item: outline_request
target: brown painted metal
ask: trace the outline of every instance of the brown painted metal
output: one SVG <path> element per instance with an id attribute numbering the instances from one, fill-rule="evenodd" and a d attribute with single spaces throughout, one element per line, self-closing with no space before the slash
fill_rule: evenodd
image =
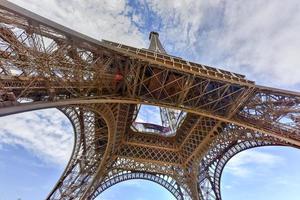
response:
<path id="1" fill-rule="evenodd" d="M 221 173 L 227 161 L 238 152 L 253 147 L 267 145 L 277 145 L 300 146 L 300 93 L 259 86 L 242 75 L 191 62 L 169 55 L 164 51 L 155 51 L 158 37 L 150 50 L 136 48 L 108 41 L 97 41 L 32 13 L 6 1 L 0 0 L 0 116 L 53 107 L 58 108 L 67 115 L 73 125 L 75 134 L 75 143 L 72 155 L 64 173 L 46 199 L 93 199 L 107 188 L 121 181 L 137 178 L 147 179 L 156 182 L 165 187 L 178 199 L 194 199 L 198 200 L 221 199 L 220 188 Z M 130 127 L 136 116 L 136 107 L 139 103 L 186 111 L 187 115 L 174 136 L 170 137 L 136 132 Z"/>

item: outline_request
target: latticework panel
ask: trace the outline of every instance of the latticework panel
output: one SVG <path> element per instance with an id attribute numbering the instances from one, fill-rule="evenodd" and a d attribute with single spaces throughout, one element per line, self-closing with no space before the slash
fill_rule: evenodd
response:
<path id="1" fill-rule="evenodd" d="M 160 162 L 171 163 L 175 165 L 177 165 L 181 163 L 181 157 L 179 153 L 175 151 L 167 150 L 163 150 L 158 148 L 154 148 L 146 147 L 142 145 L 131 145 L 125 144 L 123 145 L 122 145 L 120 150 L 118 156 L 122 157 L 126 157 L 135 159 L 148 160 L 152 160 L 152 162 Z"/>
<path id="2" fill-rule="evenodd" d="M 183 158 L 183 159 L 187 159 L 188 157 L 192 155 L 196 148 L 201 144 L 203 140 L 210 132 L 214 127 L 216 124 L 216 120 L 204 117 L 200 117 L 194 127 L 189 130 L 191 132 L 190 133 L 186 139 L 186 140 L 183 141 L 181 150 L 181 154 Z"/>
<path id="3" fill-rule="evenodd" d="M 138 144 L 143 143 L 143 145 L 151 147 L 160 147 L 163 149 L 173 149 L 177 148 L 177 147 L 174 141 L 174 138 L 161 137 L 161 136 L 153 134 L 153 135 L 145 133 L 135 132 L 134 131 L 129 129 L 125 137 L 125 140 L 127 144 Z"/>
<path id="4" fill-rule="evenodd" d="M 267 133 L 274 133 L 276 136 L 287 139 L 293 139 L 299 141 L 300 139 L 299 123 L 300 115 L 300 96 L 298 93 L 290 92 L 283 91 L 274 89 L 261 87 L 262 88 L 257 89 L 253 95 L 249 100 L 245 106 L 242 111 L 240 111 L 236 117 L 239 120 L 243 123 L 252 126 L 258 127 L 259 130 L 262 130 Z"/>

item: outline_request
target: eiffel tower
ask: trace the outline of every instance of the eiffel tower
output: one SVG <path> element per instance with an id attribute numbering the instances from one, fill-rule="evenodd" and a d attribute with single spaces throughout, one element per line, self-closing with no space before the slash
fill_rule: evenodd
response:
<path id="1" fill-rule="evenodd" d="M 150 32 L 150 48 L 141 49 L 105 40 L 99 41 L 72 30 L 6 1 L 0 0 L 0 116 L 48 108 L 56 108 L 65 114 L 73 125 L 75 142 L 71 157 L 63 173 L 46 199 L 50 200 L 67 199 L 95 199 L 99 194 L 117 183 L 131 179 L 144 179 L 152 181 L 164 187 L 178 199 L 209 200 L 221 200 L 220 181 L 223 169 L 229 159 L 241 151 L 259 146 L 278 145 L 300 147 L 300 93 L 257 85 L 252 81 L 246 79 L 243 75 L 188 61 L 168 54 L 164 49 L 159 39 L 158 33 Z M 155 106 L 160 110 L 162 124 L 156 124 L 138 121 L 138 113 L 144 105 Z"/>

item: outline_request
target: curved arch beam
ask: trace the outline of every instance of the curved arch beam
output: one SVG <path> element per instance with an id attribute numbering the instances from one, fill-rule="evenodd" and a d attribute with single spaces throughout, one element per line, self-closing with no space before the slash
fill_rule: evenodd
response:
<path id="1" fill-rule="evenodd" d="M 150 102 L 145 100 L 115 97 L 115 98 L 109 97 L 111 98 L 93 99 L 82 99 L 66 100 L 50 102 L 38 102 L 19 104 L 15 106 L 5 107 L 0 109 L 0 116 L 4 116 L 17 113 L 41 109 L 54 107 L 58 107 L 77 104 L 86 104 L 109 103 L 113 103 L 136 104 L 144 104 L 160 106 L 175 109 L 179 109 L 183 111 L 193 113 L 199 115 L 216 119 L 225 122 L 234 124 L 255 131 L 271 135 L 277 138 L 293 144 L 299 146 L 300 146 L 300 131 L 294 133 L 295 138 L 286 137 L 282 135 L 285 132 L 280 129 L 277 134 L 277 132 L 272 132 L 269 130 L 259 127 L 257 127 L 253 124 L 239 121 L 238 119 L 233 119 L 210 113 L 206 111 L 183 107 L 176 105 L 169 104 L 158 102 Z"/>
<path id="2" fill-rule="evenodd" d="M 284 145 L 281 143 L 271 143 L 266 141 L 264 142 L 259 143 L 249 142 L 248 144 L 246 140 L 245 142 L 238 143 L 239 148 L 235 148 L 238 146 L 232 147 L 232 151 L 228 151 L 222 158 L 220 161 L 218 161 L 216 168 L 214 180 L 215 185 L 218 199 L 222 199 L 221 196 L 221 180 L 223 171 L 226 165 L 230 160 L 232 158 L 236 155 L 243 151 L 251 149 L 258 147 L 269 146 L 287 146 L 289 145 Z"/>
<path id="3" fill-rule="evenodd" d="M 110 157 L 115 153 L 114 150 L 114 143 L 117 133 L 117 122 L 115 117 L 115 113 L 110 109 L 106 111 L 103 111 L 105 112 L 107 117 L 105 120 L 108 125 L 108 138 L 107 143 L 103 157 L 94 174 L 91 181 L 88 185 L 86 190 L 84 191 L 82 196 L 81 196 L 80 200 L 84 200 L 89 199 L 89 198 L 95 191 L 95 185 L 96 185 L 104 179 L 105 170 L 107 169 L 109 165 L 112 160 Z M 117 111 L 118 113 L 118 108 Z"/>
<path id="4" fill-rule="evenodd" d="M 93 195 L 91 199 L 95 199 L 98 195 L 106 190 L 111 187 L 121 182 L 134 179 L 140 179 L 147 180 L 151 181 L 160 185 L 169 191 L 175 198 L 179 200 L 183 200 L 183 195 L 180 188 L 175 181 L 168 176 L 165 175 L 155 174 L 144 172 L 133 172 L 127 171 L 122 173 L 120 173 L 104 181 L 96 191 Z"/>
<path id="5" fill-rule="evenodd" d="M 67 174 L 70 167 L 71 166 L 72 166 L 73 159 L 73 155 L 74 155 L 77 153 L 78 145 L 76 145 L 78 141 L 79 138 L 76 138 L 80 135 L 78 134 L 79 128 L 76 123 L 77 119 L 77 118 L 75 114 L 72 109 L 59 109 L 69 120 L 72 125 L 73 129 L 74 137 L 74 141 L 71 155 L 67 164 L 63 172 L 53 188 L 52 189 L 48 195 L 46 199 L 49 199 L 52 194 L 55 193 L 56 188 L 58 188 L 60 184 L 63 180 L 65 175 Z"/>
<path id="6" fill-rule="evenodd" d="M 199 184 L 200 192 L 199 194 L 202 198 L 204 200 L 212 199 L 217 200 L 221 200 L 221 192 L 220 188 L 221 178 L 222 173 L 225 166 L 228 161 L 237 154 L 245 150 L 257 147 L 274 145 L 281 146 L 294 146 L 283 141 L 268 136 L 268 137 L 261 134 L 254 134 L 248 138 L 238 139 L 233 140 L 233 138 L 229 135 L 227 135 L 227 138 L 223 136 L 225 140 L 222 143 L 226 144 L 218 149 L 216 147 L 211 149 L 207 154 L 202 161 L 200 165 L 200 172 L 198 184 Z"/>
<path id="7" fill-rule="evenodd" d="M 93 180 L 97 171 L 96 169 L 100 166 L 106 153 L 108 140 L 114 126 L 113 118 L 109 115 L 110 109 L 104 104 L 95 106 L 91 105 L 83 108 L 79 106 L 64 108 L 66 112 L 72 120 L 76 128 L 76 142 L 74 145 L 74 150 L 70 160 L 63 174 L 52 191 L 48 196 L 47 199 L 51 200 L 66 199 L 71 199 L 79 197 L 88 189 L 90 184 Z M 94 123 L 96 119 L 97 123 Z"/>

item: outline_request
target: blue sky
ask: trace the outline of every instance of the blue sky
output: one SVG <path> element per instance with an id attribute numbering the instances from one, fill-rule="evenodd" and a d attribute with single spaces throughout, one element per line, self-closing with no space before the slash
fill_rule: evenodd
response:
<path id="1" fill-rule="evenodd" d="M 195 1 L 185 0 L 174 1 L 170 0 L 146 0 L 134 1 L 116 0 L 88 1 L 78 0 L 67 1 L 51 0 L 13 0 L 13 2 L 64 25 L 95 38 L 115 41 L 138 47 L 144 48 L 148 46 L 148 35 L 151 30 L 158 31 L 162 42 L 169 53 L 193 61 L 241 73 L 260 84 L 300 91 L 300 61 L 298 57 L 300 50 L 300 0 L 254 0 L 250 1 L 236 0 L 199 0 Z M 61 174 L 68 160 L 73 142 L 73 138 L 71 126 L 64 115 L 54 109 L 32 112 L 0 118 L 0 200 L 13 200 L 19 198 L 26 200 L 43 199 Z M 230 161 L 226 166 L 222 181 L 222 192 L 224 200 L 257 199 L 298 199 L 296 193 L 299 188 L 300 172 L 299 151 L 291 148 L 273 147 L 266 147 L 246 151 L 239 154 Z M 164 189 L 157 185 L 144 181 L 128 181 L 113 187 L 102 194 L 101 199 L 111 200 L 124 199 L 138 200 L 153 199 L 171 199 L 171 195 Z"/>

